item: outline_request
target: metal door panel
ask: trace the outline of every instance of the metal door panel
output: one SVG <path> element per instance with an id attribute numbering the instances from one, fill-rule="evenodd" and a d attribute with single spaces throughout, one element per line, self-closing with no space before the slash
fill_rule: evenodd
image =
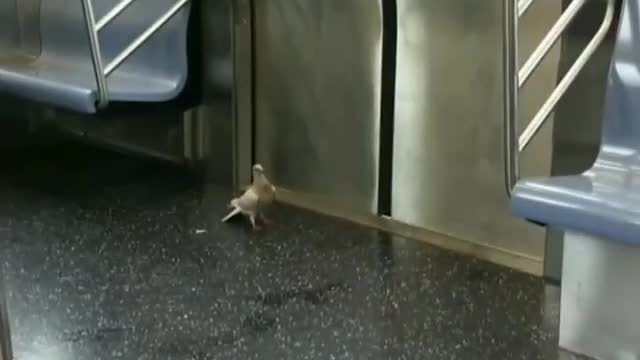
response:
<path id="1" fill-rule="evenodd" d="M 398 52 L 393 170 L 392 213 L 394 219 L 516 254 L 541 260 L 544 252 L 544 230 L 512 217 L 503 183 L 502 146 L 502 71 L 501 32 L 502 2 L 465 0 L 398 0 Z M 561 2 L 538 1 L 534 4 L 521 23 L 520 56 L 522 63 L 561 13 Z M 555 46 L 526 86 L 521 106 L 523 118 L 529 119 L 556 84 L 559 46 Z M 528 150 L 523 160 L 525 174 L 549 175 L 551 146 L 550 126 L 546 126 Z"/>
<path id="2" fill-rule="evenodd" d="M 355 210 L 373 212 L 377 205 L 378 159 L 382 18 L 380 1 L 369 0 L 270 0 L 255 2 L 255 64 L 256 68 L 255 129 L 256 160 L 262 163 L 277 185 L 294 191 L 321 196 L 341 206 Z"/>

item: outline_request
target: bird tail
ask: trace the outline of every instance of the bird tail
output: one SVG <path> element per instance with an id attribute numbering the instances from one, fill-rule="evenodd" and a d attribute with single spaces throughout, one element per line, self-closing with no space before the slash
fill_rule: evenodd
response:
<path id="1" fill-rule="evenodd" d="M 236 207 L 235 207 L 220 221 L 225 222 L 227 221 L 241 212 L 240 208 Z"/>

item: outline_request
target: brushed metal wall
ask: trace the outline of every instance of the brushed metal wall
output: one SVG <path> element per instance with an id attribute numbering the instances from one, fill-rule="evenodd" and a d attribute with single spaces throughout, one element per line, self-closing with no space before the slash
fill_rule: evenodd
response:
<path id="1" fill-rule="evenodd" d="M 5 0 L 0 3 L 0 48 L 4 54 L 8 49 L 14 49 L 19 47 L 20 42 L 18 22 L 17 0 Z"/>
<path id="2" fill-rule="evenodd" d="M 637 247 L 625 246 L 609 240 L 567 230 L 564 238 L 566 249 L 562 274 L 559 346 L 577 354 L 582 354 L 594 359 L 610 359 L 631 360 L 640 358 L 640 314 L 637 310 L 637 305 L 640 301 L 640 280 L 636 275 L 640 258 L 640 252 Z"/>
<path id="3" fill-rule="evenodd" d="M 398 0 L 398 45 L 393 168 L 392 217 L 397 220 L 463 239 L 541 260 L 544 255 L 544 230 L 512 217 L 503 183 L 502 138 L 502 59 L 501 28 L 502 2 L 466 0 Z M 522 63 L 559 16 L 562 4 L 558 1 L 537 1 L 520 22 L 520 57 Z M 556 84 L 559 58 L 559 44 L 556 45 L 524 88 L 521 100 L 521 119 L 530 119 Z M 549 175 L 551 151 L 551 127 L 548 123 L 523 156 L 523 175 Z"/>
<path id="4" fill-rule="evenodd" d="M 241 83 L 236 75 L 237 66 L 234 61 L 234 50 L 236 46 L 236 39 L 250 47 L 251 39 L 239 35 L 247 33 L 244 29 L 247 25 L 237 20 L 235 16 L 245 16 L 249 9 L 243 0 L 232 0 L 228 1 L 204 1 L 200 4 L 201 8 L 200 18 L 202 22 L 201 46 L 202 76 L 202 103 L 198 106 L 185 114 L 183 135 L 185 144 L 186 158 L 197 163 L 208 181 L 227 186 L 233 186 L 234 148 L 234 100 Z"/>
<path id="5" fill-rule="evenodd" d="M 40 10 L 41 0 L 3 0 L 0 4 L 0 61 L 5 61 L 6 58 L 13 56 L 38 56 L 41 50 L 40 37 Z"/>
<path id="6" fill-rule="evenodd" d="M 361 211 L 374 212 L 377 205 L 378 160 L 382 18 L 380 1 L 371 0 L 271 0 L 255 2 L 255 159 L 263 164 L 277 185 L 290 190 L 323 196 L 338 205 Z"/>

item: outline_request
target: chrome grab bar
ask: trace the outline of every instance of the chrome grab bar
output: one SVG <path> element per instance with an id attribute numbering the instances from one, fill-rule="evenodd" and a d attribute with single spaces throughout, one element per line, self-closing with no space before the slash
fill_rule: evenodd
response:
<path id="1" fill-rule="evenodd" d="M 535 0 L 520 0 L 518 3 L 518 16 L 521 17 L 525 14 L 525 13 L 530 7 L 534 1 Z"/>
<path id="2" fill-rule="evenodd" d="M 122 0 L 115 6 L 101 19 L 97 22 L 96 27 L 96 31 L 100 31 L 112 21 L 130 5 L 135 1 L 133 0 Z"/>
<path id="3" fill-rule="evenodd" d="M 99 36 L 100 31 L 108 25 L 130 5 L 136 0 L 122 0 L 104 15 L 100 20 L 96 22 L 91 0 L 82 0 L 85 22 L 87 28 L 90 46 L 92 62 L 97 86 L 97 108 L 105 108 L 109 102 L 107 77 L 111 74 L 165 24 L 175 16 L 190 0 L 179 0 L 140 35 L 136 37 L 133 41 L 110 62 L 105 67 L 103 62 L 100 45 Z"/>
<path id="4" fill-rule="evenodd" d="M 575 80 L 586 64 L 604 40 L 613 22 L 615 7 L 615 0 L 608 0 L 605 14 L 600 27 L 576 60 L 526 127 L 522 134 L 518 136 L 518 99 L 519 91 L 567 27 L 575 18 L 588 0 L 573 0 L 562 14 L 531 55 L 520 70 L 518 70 L 518 20 L 526 11 L 534 0 L 520 0 L 516 6 L 516 0 L 504 0 L 503 27 L 504 104 L 503 108 L 504 126 L 504 150 L 505 182 L 507 194 L 511 197 L 511 192 L 520 176 L 520 153 L 525 150 L 528 145 L 547 119 L 569 87 Z"/>

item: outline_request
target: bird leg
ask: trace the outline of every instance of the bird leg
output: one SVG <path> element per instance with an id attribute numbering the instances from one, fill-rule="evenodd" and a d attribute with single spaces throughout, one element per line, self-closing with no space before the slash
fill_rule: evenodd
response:
<path id="1" fill-rule="evenodd" d="M 252 227 L 254 231 L 258 231 L 262 230 L 262 227 L 256 224 L 256 218 L 254 214 L 251 214 L 249 217 Z"/>

